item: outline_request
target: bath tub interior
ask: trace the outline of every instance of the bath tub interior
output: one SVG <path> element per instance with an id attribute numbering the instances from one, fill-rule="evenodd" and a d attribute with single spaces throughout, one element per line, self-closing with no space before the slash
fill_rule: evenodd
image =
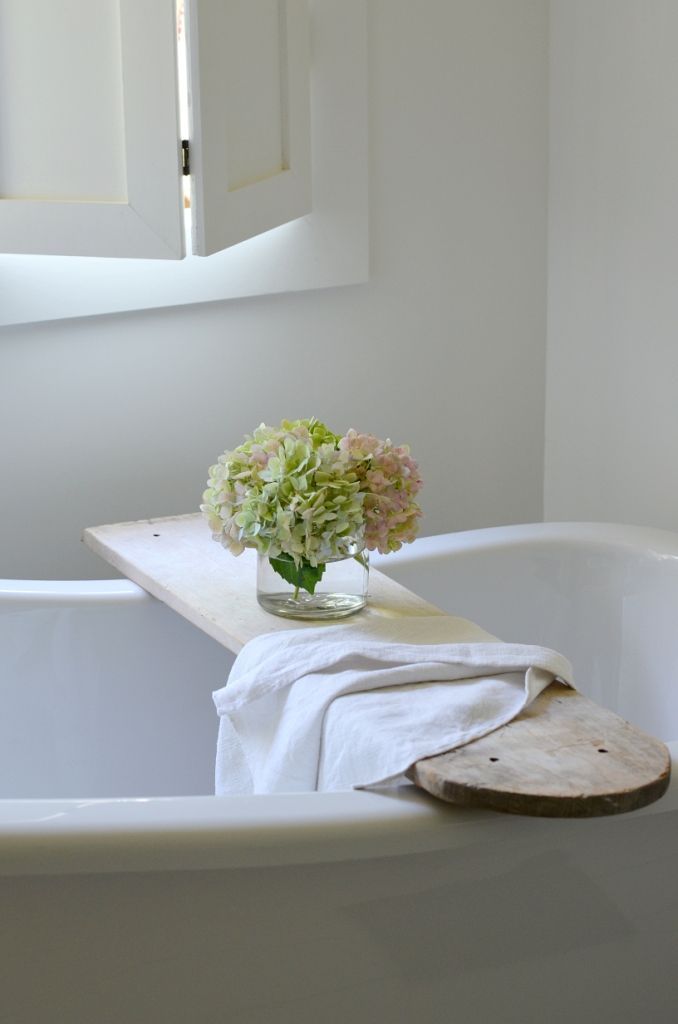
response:
<path id="1" fill-rule="evenodd" d="M 207 795 L 214 793 L 214 759 L 218 723 L 211 692 L 226 681 L 234 655 L 130 581 L 103 581 L 95 586 L 77 583 L 51 584 L 46 592 L 40 582 L 18 594 L 7 582 L 0 598 L 0 697 L 4 711 L 0 719 L 0 798 L 88 798 Z"/>
<path id="2" fill-rule="evenodd" d="M 423 538 L 393 555 L 373 558 L 378 568 L 450 614 L 472 619 L 504 641 L 550 646 L 572 661 L 577 689 L 652 735 L 673 744 L 678 738 L 678 535 L 669 532 L 614 524 L 548 523 L 485 529 Z"/>
<path id="3" fill-rule="evenodd" d="M 214 761 L 218 722 L 211 694 L 226 681 L 234 657 L 224 648 L 131 582 L 15 584 L 10 581 L 0 586 L 0 799 L 196 796 L 214 793 Z M 378 568 L 448 612 L 474 620 L 501 639 L 552 646 L 572 660 L 578 687 L 586 694 L 666 742 L 678 738 L 678 691 L 673 676 L 678 659 L 678 550 L 659 553 L 609 541 L 608 535 L 555 535 L 546 528 L 510 529 L 421 540 L 393 557 L 373 559 Z"/>

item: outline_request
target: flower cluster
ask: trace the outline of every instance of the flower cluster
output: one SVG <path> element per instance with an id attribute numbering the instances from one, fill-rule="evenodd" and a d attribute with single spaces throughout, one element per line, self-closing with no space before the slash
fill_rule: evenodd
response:
<path id="1" fill-rule="evenodd" d="M 263 424 L 236 449 L 224 452 L 210 471 L 201 509 L 208 521 L 214 537 L 236 555 L 251 546 L 271 559 L 290 558 L 298 565 L 322 566 L 327 560 L 353 554 L 364 547 L 384 553 L 395 550 L 415 537 L 421 512 L 414 499 L 421 486 L 418 469 L 407 448 L 351 430 L 342 438 L 314 418 L 283 422 L 275 429 Z"/>
<path id="2" fill-rule="evenodd" d="M 339 449 L 348 453 L 356 467 L 363 499 L 363 510 L 365 526 L 364 535 L 365 545 L 368 549 L 386 553 L 397 550 L 405 543 L 411 542 L 416 537 L 421 511 L 414 499 L 422 484 L 417 464 L 411 457 L 407 446 L 393 446 L 390 440 L 382 441 L 372 435 L 359 434 L 352 428 L 339 442 Z"/>

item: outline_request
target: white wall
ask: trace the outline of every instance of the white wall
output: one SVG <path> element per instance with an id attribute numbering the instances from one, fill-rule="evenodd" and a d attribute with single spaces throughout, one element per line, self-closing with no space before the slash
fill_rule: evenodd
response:
<path id="1" fill-rule="evenodd" d="M 612 520 L 678 529 L 678 523 L 678 139 L 676 124 L 678 105 L 678 4 L 669 0 L 551 0 L 550 218 L 549 303 L 545 485 L 545 518 Z"/>
<path id="2" fill-rule="evenodd" d="M 542 505 L 547 147 L 547 0 L 370 0 L 371 280 L 362 286 L 7 329 L 0 336 L 0 577 L 108 576 L 109 570 L 79 544 L 82 526 L 189 511 L 197 508 L 210 462 L 260 421 L 316 414 L 341 431 L 351 425 L 409 443 L 425 474 L 423 532 L 541 519 Z"/>

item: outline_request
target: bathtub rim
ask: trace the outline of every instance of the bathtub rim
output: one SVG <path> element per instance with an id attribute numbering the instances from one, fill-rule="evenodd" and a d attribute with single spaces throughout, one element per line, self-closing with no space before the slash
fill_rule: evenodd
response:
<path id="1" fill-rule="evenodd" d="M 0 875 L 51 874 L 120 871 L 195 870 L 324 862 L 410 853 L 496 840 L 520 830 L 574 829 L 608 820 L 622 820 L 626 815 L 595 819 L 534 819 L 479 809 L 454 808 L 409 787 L 397 794 L 359 792 L 286 794 L 272 796 L 222 797 L 214 796 L 0 801 Z M 678 535 L 669 531 L 627 525 L 575 522 L 520 524 L 420 537 L 414 550 L 404 549 L 392 556 L 374 556 L 374 564 L 384 571 L 396 562 L 433 561 L 438 555 L 556 541 L 626 549 L 656 557 L 678 557 Z M 21 603 L 157 601 L 138 585 L 124 578 L 82 581 L 0 580 L 0 599 L 11 598 Z M 678 808 L 678 780 L 658 802 L 631 814 L 664 813 Z M 678 759 L 678 741 L 668 744 L 674 762 Z"/>
<path id="2" fill-rule="evenodd" d="M 109 603 L 121 600 L 157 600 L 140 586 L 128 579 L 107 578 L 95 580 L 22 580 L 0 579 L 0 601 L 4 599 L 28 603 L 36 600 L 49 603 L 70 602 L 104 602 Z"/>
<path id="3" fill-rule="evenodd" d="M 474 552 L 537 543 L 556 542 L 584 544 L 640 552 L 660 557 L 678 557 L 678 533 L 657 528 L 613 523 L 561 521 L 557 522 L 527 523 L 446 532 L 417 537 L 415 546 L 407 545 L 398 551 L 387 555 L 370 552 L 370 563 L 387 575 L 389 565 L 428 561 L 440 554 L 460 553 L 471 547 Z M 39 599 L 48 601 L 71 600 L 115 601 L 121 599 L 158 601 L 137 584 L 126 578 L 106 578 L 90 580 L 29 580 L 0 578 L 0 599 L 11 598 L 21 601 Z"/>
<path id="4" fill-rule="evenodd" d="M 470 830 L 504 816 L 492 811 L 473 812 L 443 804 L 412 788 L 388 795 L 358 791 L 221 797 L 212 796 L 133 798 L 90 800 L 0 800 L 0 876 L 171 870 L 204 870 L 331 862 L 424 852 L 468 843 Z"/>
<path id="5" fill-rule="evenodd" d="M 674 776 L 667 792 L 652 805 L 624 814 L 590 818 L 541 818 L 450 806 L 413 787 L 387 793 L 358 791 L 218 797 L 214 796 L 129 798 L 93 800 L 0 800 L 0 876 L 92 874 L 129 872 L 185 871 L 272 867 L 375 859 L 447 850 L 451 851 L 532 838 L 553 841 L 576 836 L 581 829 L 594 830 L 641 815 L 678 812 L 678 741 L 669 743 Z"/>
<path id="6" fill-rule="evenodd" d="M 387 573 L 389 564 L 407 565 L 416 561 L 429 561 L 440 554 L 460 553 L 467 549 L 477 552 L 516 547 L 527 544 L 531 546 L 547 543 L 568 543 L 641 553 L 654 557 L 678 557 L 678 532 L 628 524 L 572 521 L 556 521 L 539 523 L 525 523 L 460 531 L 450 531 L 417 538 L 415 550 L 406 545 L 397 552 L 387 555 L 370 553 L 370 562 L 381 571 Z"/>

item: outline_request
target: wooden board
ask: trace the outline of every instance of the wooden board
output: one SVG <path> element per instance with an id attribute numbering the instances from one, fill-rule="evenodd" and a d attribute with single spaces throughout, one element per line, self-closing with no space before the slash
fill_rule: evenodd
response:
<path id="1" fill-rule="evenodd" d="M 514 721 L 461 748 L 416 763 L 408 775 L 417 786 L 446 802 L 539 816 L 587 817 L 635 810 L 658 799 L 670 784 L 670 755 L 666 746 L 574 690 L 553 683 Z M 317 627 L 317 622 L 285 620 L 265 612 L 256 602 L 256 558 L 253 550 L 235 558 L 214 542 L 200 513 L 88 528 L 82 537 L 87 545 L 109 563 L 236 654 L 255 636 L 276 630 Z M 445 614 L 378 571 L 370 570 L 369 604 L 360 617 Z"/>
<path id="2" fill-rule="evenodd" d="M 84 530 L 83 539 L 87 546 L 124 574 L 234 653 L 238 653 L 248 641 L 263 633 L 296 628 L 317 628 L 319 622 L 311 620 L 304 622 L 274 616 L 260 607 L 256 599 L 256 554 L 251 548 L 236 558 L 213 540 L 205 519 L 199 514 L 194 514 L 95 527 Z M 369 606 L 361 613 L 361 617 L 444 614 L 439 610 L 378 571 L 370 570 Z"/>
<path id="3" fill-rule="evenodd" d="M 463 747 L 416 763 L 407 775 L 413 782 L 439 798 L 461 806 L 481 806 L 505 812 L 551 817 L 589 817 L 630 811 L 649 804 L 663 795 L 670 781 L 670 754 L 664 744 L 572 689 L 554 682 L 509 724 Z"/>

